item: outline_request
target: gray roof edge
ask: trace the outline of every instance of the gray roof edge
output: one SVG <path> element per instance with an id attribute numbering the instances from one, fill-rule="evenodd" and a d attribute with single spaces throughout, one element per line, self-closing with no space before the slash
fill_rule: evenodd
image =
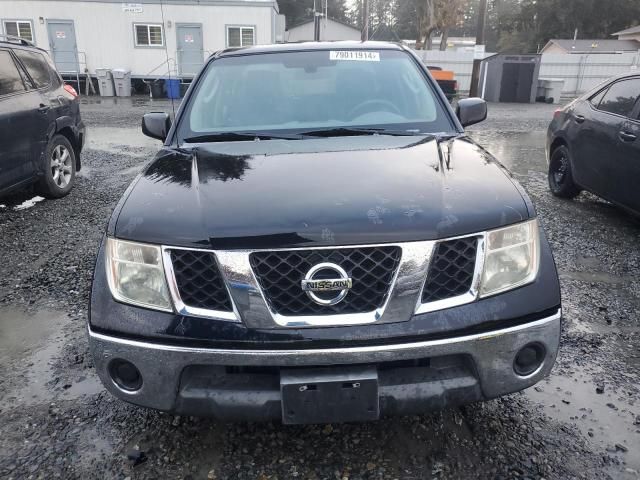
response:
<path id="1" fill-rule="evenodd" d="M 636 26 L 630 27 L 624 30 L 610 34 L 613 36 L 616 35 L 628 34 L 633 33 L 640 33 L 640 24 Z"/>
<path id="2" fill-rule="evenodd" d="M 327 19 L 339 24 L 349 27 L 355 30 L 359 31 L 361 30 L 357 27 L 353 25 L 343 21 L 337 19 L 332 17 L 327 17 Z M 295 28 L 311 23 L 315 22 L 314 21 L 313 19 L 307 19 L 303 21 L 301 21 L 301 22 L 291 26 L 286 30 L 289 31 L 294 28 Z"/>
<path id="3" fill-rule="evenodd" d="M 617 51 L 626 50 L 631 51 L 640 50 L 640 41 L 634 40 L 601 39 L 579 39 L 575 40 L 571 39 L 550 39 L 543 49 L 547 47 L 550 44 L 554 43 L 559 46 L 568 50 L 572 50 L 572 47 L 576 46 L 576 50 L 583 51 L 592 51 L 596 49 L 592 48 L 587 48 L 589 45 L 598 44 L 598 48 L 602 50 L 613 50 Z"/>

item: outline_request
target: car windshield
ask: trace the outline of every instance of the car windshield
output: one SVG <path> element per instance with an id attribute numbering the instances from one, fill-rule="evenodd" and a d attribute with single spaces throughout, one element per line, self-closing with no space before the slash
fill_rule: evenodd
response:
<path id="1" fill-rule="evenodd" d="M 414 59 L 404 51 L 382 50 L 329 50 L 235 55 L 216 59 L 208 65 L 187 105 L 179 130 L 180 140 L 203 141 L 208 136 L 233 132 L 272 134 L 319 132 L 326 129 L 344 135 L 357 128 L 370 129 L 369 133 L 384 133 L 392 130 L 395 134 L 451 132 L 454 127 L 439 98 Z M 228 140 L 228 134 L 219 136 Z"/>

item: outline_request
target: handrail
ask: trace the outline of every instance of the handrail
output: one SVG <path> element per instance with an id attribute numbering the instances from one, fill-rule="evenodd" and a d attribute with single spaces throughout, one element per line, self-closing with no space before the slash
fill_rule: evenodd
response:
<path id="1" fill-rule="evenodd" d="M 56 50 L 55 53 L 70 53 L 74 55 L 74 61 L 65 62 L 55 61 L 55 56 L 53 51 L 47 51 L 47 52 L 56 65 L 56 69 L 62 74 L 75 74 L 78 94 L 80 94 L 80 73 L 86 73 L 88 75 L 86 52 L 75 49 L 73 50 Z M 59 65 L 65 65 L 70 63 L 74 68 L 69 70 L 64 70 L 64 67 L 59 67 Z"/>
<path id="2" fill-rule="evenodd" d="M 162 67 L 166 65 L 167 68 L 166 71 L 169 76 L 177 76 L 177 64 L 175 58 L 169 58 L 160 64 L 148 72 L 145 76 L 148 77 Z M 153 81 L 160 79 L 161 75 Z M 173 66 L 170 65 L 173 61 Z"/>

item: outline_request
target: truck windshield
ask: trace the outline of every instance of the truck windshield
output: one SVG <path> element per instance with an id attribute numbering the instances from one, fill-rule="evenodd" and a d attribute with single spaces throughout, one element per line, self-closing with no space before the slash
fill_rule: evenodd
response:
<path id="1" fill-rule="evenodd" d="M 187 106 L 179 128 L 179 139 L 195 141 L 222 133 L 241 132 L 272 134 L 316 132 L 322 130 L 344 132 L 357 127 L 379 133 L 387 131 L 414 133 L 452 132 L 454 126 L 432 87 L 413 59 L 405 51 L 383 50 L 331 50 L 240 55 L 220 58 L 209 64 Z"/>

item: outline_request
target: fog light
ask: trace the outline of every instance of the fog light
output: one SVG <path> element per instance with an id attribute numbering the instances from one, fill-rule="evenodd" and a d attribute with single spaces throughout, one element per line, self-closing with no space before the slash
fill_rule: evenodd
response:
<path id="1" fill-rule="evenodd" d="M 142 377 L 139 371 L 135 365 L 128 361 L 120 359 L 113 359 L 109 365 L 109 373 L 114 383 L 123 390 L 131 392 L 141 389 L 142 384 Z"/>
<path id="2" fill-rule="evenodd" d="M 540 367 L 544 360 L 546 352 L 544 346 L 538 343 L 532 343 L 522 348 L 517 354 L 514 361 L 514 370 L 517 375 L 522 376 L 527 376 L 532 374 Z"/>

